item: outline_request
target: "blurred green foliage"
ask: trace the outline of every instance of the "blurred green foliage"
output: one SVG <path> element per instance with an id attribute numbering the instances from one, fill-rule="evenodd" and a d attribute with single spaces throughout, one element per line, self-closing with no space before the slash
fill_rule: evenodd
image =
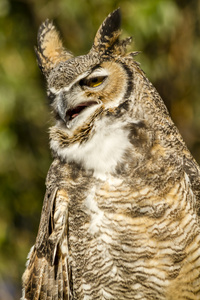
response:
<path id="1" fill-rule="evenodd" d="M 163 98 L 174 120 L 195 158 L 200 162 L 200 83 L 200 36 L 200 2 L 196 0 L 166 0 L 136 0 L 132 1 L 104 0 L 20 0 L 0 0 L 0 7 L 0 202 L 0 300 L 6 300 L 20 299 L 21 277 L 23 272 L 27 254 L 35 239 L 37 231 L 45 188 L 45 178 L 51 159 L 48 144 L 48 128 L 53 122 L 48 107 L 45 91 L 45 83 L 37 66 L 34 51 L 38 27 L 46 18 L 53 19 L 61 32 L 66 46 L 77 55 L 85 53 L 90 49 L 96 30 L 107 14 L 119 6 L 122 10 L 122 20 L 123 36 L 133 35 L 133 49 L 143 51 L 137 59 Z"/>

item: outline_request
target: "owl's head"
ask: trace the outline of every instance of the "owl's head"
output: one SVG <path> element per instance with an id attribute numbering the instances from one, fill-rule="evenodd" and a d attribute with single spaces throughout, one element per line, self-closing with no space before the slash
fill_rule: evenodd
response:
<path id="1" fill-rule="evenodd" d="M 41 25 L 38 35 L 38 47 L 36 50 L 37 58 L 39 66 L 46 78 L 48 88 L 47 93 L 56 116 L 57 120 L 60 121 L 60 125 L 64 126 L 71 131 L 84 124 L 90 117 L 108 109 L 114 109 L 127 100 L 131 92 L 131 88 L 133 80 L 133 75 L 131 70 L 128 66 L 127 61 L 132 61 L 132 56 L 137 53 L 126 54 L 126 47 L 131 42 L 131 38 L 119 41 L 121 17 L 120 9 L 117 9 L 106 18 L 98 30 L 91 49 L 88 54 L 82 56 L 74 57 L 69 51 L 64 48 L 58 33 L 54 25 L 48 20 Z"/>

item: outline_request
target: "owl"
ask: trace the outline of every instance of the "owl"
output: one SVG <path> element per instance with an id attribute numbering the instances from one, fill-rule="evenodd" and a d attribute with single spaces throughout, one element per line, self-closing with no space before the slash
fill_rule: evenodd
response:
<path id="1" fill-rule="evenodd" d="M 161 98 L 135 60 L 136 52 L 127 52 L 126 48 L 131 43 L 131 37 L 121 41 L 120 34 L 121 12 L 118 8 L 106 18 L 98 30 L 91 49 L 88 54 L 76 57 L 64 48 L 58 33 L 53 23 L 47 20 L 40 26 L 36 51 L 38 64 L 46 79 L 49 102 L 55 117 L 55 125 L 50 130 L 50 146 L 54 159 L 47 176 L 45 194 L 38 233 L 35 244 L 30 251 L 25 271 L 23 275 L 23 300 L 65 299 L 90 300 L 100 299 L 109 300 L 137 300 L 167 300 L 200 299 L 200 168 L 191 155 L 173 122 Z"/>

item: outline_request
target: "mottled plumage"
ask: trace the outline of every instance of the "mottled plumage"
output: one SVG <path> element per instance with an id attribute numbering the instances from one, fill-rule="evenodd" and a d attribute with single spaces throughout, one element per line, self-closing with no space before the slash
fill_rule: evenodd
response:
<path id="1" fill-rule="evenodd" d="M 98 30 L 92 48 L 88 54 L 76 57 L 63 48 L 60 38 L 53 24 L 47 20 L 41 27 L 38 36 L 38 47 L 36 51 L 39 65 L 47 81 L 47 92 L 57 123 L 50 130 L 50 144 L 54 159 L 47 176 L 46 191 L 37 239 L 30 252 L 26 270 L 23 276 L 23 299 L 31 300 L 58 299 L 76 299 L 80 300 L 109 299 L 173 300 L 190 299 L 200 299 L 200 227 L 199 223 L 200 191 L 200 169 L 185 145 L 162 100 L 134 59 L 136 52 L 127 53 L 126 48 L 131 39 L 119 40 L 120 30 L 120 9 L 109 15 Z"/>

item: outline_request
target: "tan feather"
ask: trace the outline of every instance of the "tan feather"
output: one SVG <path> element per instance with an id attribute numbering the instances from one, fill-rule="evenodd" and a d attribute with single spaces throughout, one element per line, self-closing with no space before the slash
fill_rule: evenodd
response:
<path id="1" fill-rule="evenodd" d="M 64 49 L 62 42 L 56 29 L 52 22 L 51 22 L 47 19 L 40 27 L 38 34 L 38 47 L 39 48 L 35 47 L 35 50 L 37 57 L 38 64 L 43 73 L 47 78 L 49 73 L 56 65 L 57 65 L 61 62 L 63 62 L 69 59 L 74 56 L 70 53 L 70 52 Z"/>

